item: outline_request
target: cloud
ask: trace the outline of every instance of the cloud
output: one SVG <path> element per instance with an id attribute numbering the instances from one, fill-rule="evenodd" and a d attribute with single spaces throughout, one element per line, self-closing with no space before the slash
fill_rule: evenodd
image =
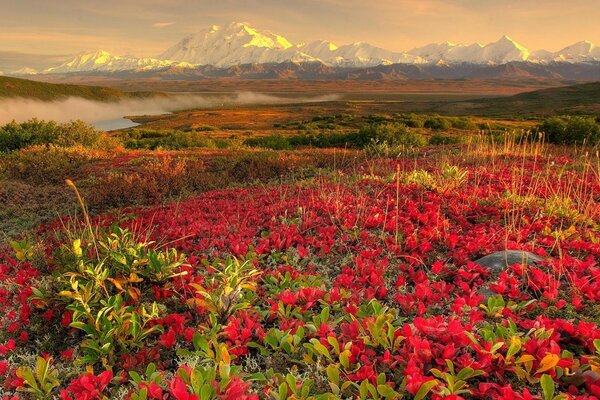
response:
<path id="1" fill-rule="evenodd" d="M 175 24 L 175 22 L 157 22 L 159 23 L 154 23 L 152 26 L 159 29 L 171 26 Z"/>

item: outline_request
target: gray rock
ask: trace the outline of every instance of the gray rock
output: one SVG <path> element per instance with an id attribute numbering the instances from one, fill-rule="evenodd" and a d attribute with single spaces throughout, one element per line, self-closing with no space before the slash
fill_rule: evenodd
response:
<path id="1" fill-rule="evenodd" d="M 509 250 L 505 251 L 499 251 L 483 257 L 473 262 L 488 269 L 492 272 L 501 272 L 509 266 L 516 264 L 532 265 L 542 261 L 542 258 L 532 253 L 519 250 Z"/>
<path id="2" fill-rule="evenodd" d="M 542 258 L 532 253 L 518 250 L 509 250 L 505 251 L 499 251 L 483 257 L 473 262 L 488 269 L 493 273 L 498 273 L 504 270 L 509 266 L 516 264 L 532 265 L 542 261 Z M 482 304 L 486 304 L 489 298 L 497 294 L 497 293 L 485 285 L 476 292 L 484 297 Z"/>

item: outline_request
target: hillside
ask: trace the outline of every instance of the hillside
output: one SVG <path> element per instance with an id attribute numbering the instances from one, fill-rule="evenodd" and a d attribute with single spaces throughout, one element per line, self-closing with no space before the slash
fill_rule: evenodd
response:
<path id="1" fill-rule="evenodd" d="M 72 96 L 84 98 L 89 100 L 106 101 L 115 101 L 125 98 L 140 98 L 153 96 L 156 93 L 148 92 L 127 92 L 116 89 L 97 86 L 91 86 L 67 84 L 54 84 L 9 77 L 0 77 L 0 98 L 22 97 L 48 101 L 50 101 Z"/>
<path id="2" fill-rule="evenodd" d="M 600 82 L 593 82 L 562 87 L 544 89 L 522 93 L 508 97 L 481 99 L 476 101 L 476 105 L 469 102 L 454 105 L 477 114 L 496 115 L 545 115 L 579 113 L 587 114 L 592 113 L 600 113 Z"/>

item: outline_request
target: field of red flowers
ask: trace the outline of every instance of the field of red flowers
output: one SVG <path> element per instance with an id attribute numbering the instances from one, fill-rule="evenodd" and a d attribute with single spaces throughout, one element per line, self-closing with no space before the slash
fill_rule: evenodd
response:
<path id="1" fill-rule="evenodd" d="M 600 179 L 597 158 L 517 154 L 459 154 L 365 161 L 357 168 L 293 183 L 211 191 L 180 201 L 54 224 L 40 228 L 41 243 L 13 242 L 13 249 L 0 250 L 0 384 L 4 398 L 123 399 L 428 399 L 600 399 Z M 496 272 L 474 263 L 480 257 L 505 249 L 526 250 L 544 259 L 535 265 L 515 264 Z"/>

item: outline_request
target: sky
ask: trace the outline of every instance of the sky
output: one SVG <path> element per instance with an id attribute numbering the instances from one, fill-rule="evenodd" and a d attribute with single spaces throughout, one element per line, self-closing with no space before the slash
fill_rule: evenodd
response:
<path id="1" fill-rule="evenodd" d="M 285 37 L 293 43 L 308 42 L 319 39 L 331 40 L 337 45 L 363 41 L 395 51 L 404 51 L 433 42 L 486 43 L 498 40 L 502 35 L 507 34 L 531 50 L 543 49 L 555 51 L 581 40 L 589 40 L 600 45 L 600 0 L 451 0 L 51 0 L 0 0 L 0 52 L 17 52 L 35 54 L 73 54 L 85 51 L 103 49 L 119 55 L 156 56 L 189 34 L 210 26 L 244 21 L 258 29 L 270 30 Z"/>

